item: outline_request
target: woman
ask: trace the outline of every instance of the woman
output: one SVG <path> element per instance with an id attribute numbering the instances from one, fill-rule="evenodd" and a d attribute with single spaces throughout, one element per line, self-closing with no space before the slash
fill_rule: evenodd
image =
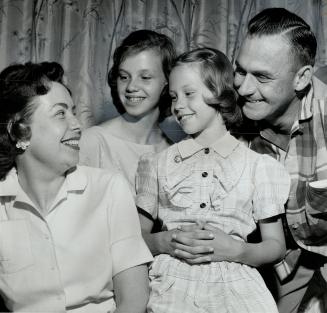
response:
<path id="1" fill-rule="evenodd" d="M 146 263 L 151 261 L 151 256 L 141 238 L 137 215 L 132 196 L 124 179 L 115 172 L 76 166 L 79 160 L 79 141 L 81 134 L 80 126 L 74 114 L 74 105 L 68 89 L 62 82 L 63 70 L 58 63 L 27 63 L 10 66 L 0 73 L 0 240 L 0 291 L 8 308 L 13 311 L 46 312 L 144 312 L 148 296 L 148 288 Z"/>
<path id="2" fill-rule="evenodd" d="M 113 103 L 121 115 L 105 122 L 98 126 L 91 127 L 83 132 L 80 155 L 82 164 L 103 168 L 116 168 L 122 171 L 129 182 L 131 191 L 135 194 L 135 175 L 140 156 L 146 153 L 160 151 L 168 147 L 171 143 L 161 130 L 157 124 L 166 117 L 169 111 L 170 100 L 167 88 L 168 75 L 175 55 L 175 49 L 171 40 L 166 36 L 150 30 L 137 30 L 128 35 L 114 52 L 113 65 L 108 76 L 108 82 L 110 86 Z"/>

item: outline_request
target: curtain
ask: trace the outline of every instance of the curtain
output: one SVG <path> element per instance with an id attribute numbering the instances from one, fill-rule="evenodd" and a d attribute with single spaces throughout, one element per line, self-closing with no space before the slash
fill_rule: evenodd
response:
<path id="1" fill-rule="evenodd" d="M 112 62 L 112 53 L 123 38 L 132 31 L 144 28 L 151 29 L 170 36 L 175 42 L 178 52 L 205 45 L 216 48 L 227 54 L 232 62 L 235 58 L 249 19 L 264 8 L 271 7 L 283 7 L 299 15 L 310 24 L 318 39 L 317 67 L 327 64 L 326 40 L 327 14 L 327 0 L 0 0 L 0 70 L 14 62 L 28 62 L 55 61 L 61 63 L 65 70 L 67 83 L 73 93 L 73 98 L 77 108 L 77 113 L 84 129 L 118 114 L 111 102 L 110 91 L 106 81 L 107 74 Z"/>

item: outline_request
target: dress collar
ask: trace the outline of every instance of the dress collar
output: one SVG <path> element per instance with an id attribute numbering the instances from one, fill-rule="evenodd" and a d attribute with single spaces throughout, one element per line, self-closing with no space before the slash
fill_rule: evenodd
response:
<path id="1" fill-rule="evenodd" d="M 228 132 L 224 136 L 220 138 L 209 147 L 204 147 L 198 143 L 192 138 L 190 138 L 183 140 L 177 144 L 178 149 L 180 154 L 182 158 L 186 158 L 191 156 L 200 151 L 207 148 L 211 148 L 217 153 L 224 158 L 228 157 L 239 144 L 240 142 Z"/>

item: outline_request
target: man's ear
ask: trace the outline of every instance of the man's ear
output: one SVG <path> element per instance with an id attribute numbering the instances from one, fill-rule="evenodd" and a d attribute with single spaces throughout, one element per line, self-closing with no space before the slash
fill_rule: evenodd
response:
<path id="1" fill-rule="evenodd" d="M 304 90 L 310 83 L 313 73 L 313 67 L 309 65 L 308 65 L 301 67 L 296 74 L 293 82 L 294 88 L 295 91 L 300 92 Z"/>

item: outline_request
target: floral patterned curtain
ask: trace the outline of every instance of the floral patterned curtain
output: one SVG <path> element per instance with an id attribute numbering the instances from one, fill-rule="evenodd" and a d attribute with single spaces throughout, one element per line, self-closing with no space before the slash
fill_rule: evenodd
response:
<path id="1" fill-rule="evenodd" d="M 106 82 L 107 72 L 111 65 L 112 53 L 123 37 L 133 30 L 148 28 L 168 35 L 175 41 L 179 52 L 195 47 L 206 45 L 219 49 L 227 54 L 230 59 L 234 59 L 245 31 L 246 24 L 251 17 L 263 9 L 269 7 L 284 7 L 304 18 L 312 27 L 318 39 L 317 66 L 327 65 L 326 39 L 327 11 L 327 0 L 0 0 L 0 70 L 14 62 L 41 61 L 56 61 L 62 64 L 66 73 L 67 82 L 71 89 L 78 108 L 78 116 L 84 128 L 117 115 L 111 101 L 109 88 Z"/>

